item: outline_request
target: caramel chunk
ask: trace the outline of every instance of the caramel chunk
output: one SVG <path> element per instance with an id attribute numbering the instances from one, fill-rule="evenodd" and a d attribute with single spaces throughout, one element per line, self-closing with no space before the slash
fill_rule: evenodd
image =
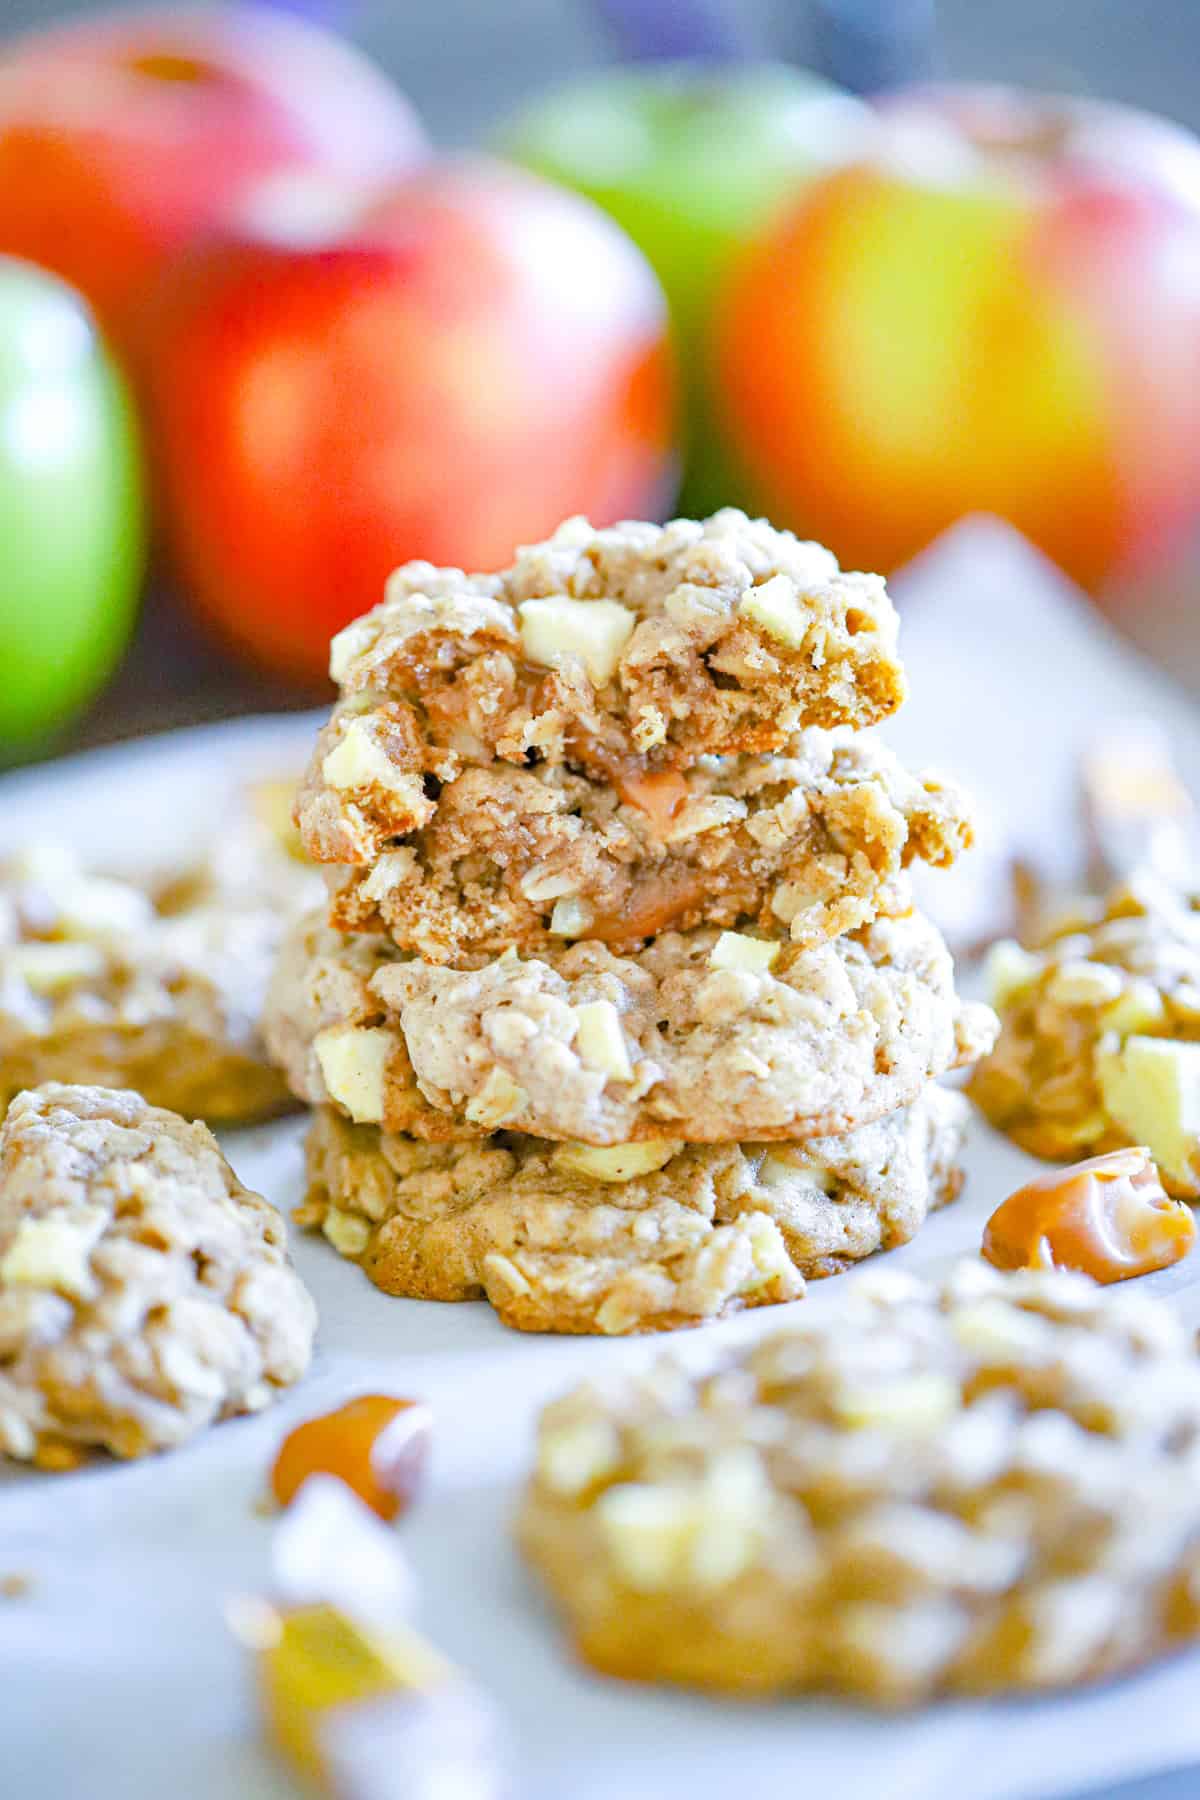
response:
<path id="1" fill-rule="evenodd" d="M 287 1506 L 310 1475 L 325 1474 L 337 1477 L 380 1517 L 391 1521 L 412 1502 L 423 1480 L 430 1447 L 430 1412 L 423 1403 L 381 1395 L 363 1395 L 335 1411 L 304 1422 L 283 1441 L 271 1473 L 272 1492 L 281 1505 Z"/>
<path id="2" fill-rule="evenodd" d="M 1140 1147 L 1116 1151 L 1043 1175 L 1012 1194 L 994 1211 L 985 1228 L 982 1251 L 985 1259 L 1002 1269 L 1078 1270 L 1105 1285 L 1171 1266 L 1190 1252 L 1197 1232 L 1190 1207 L 1166 1196 L 1148 1149 Z"/>
<path id="3" fill-rule="evenodd" d="M 687 783 L 678 770 L 666 769 L 638 776 L 626 776 L 617 782 L 622 799 L 643 812 L 651 822 L 658 835 L 663 836 L 691 796 Z"/>

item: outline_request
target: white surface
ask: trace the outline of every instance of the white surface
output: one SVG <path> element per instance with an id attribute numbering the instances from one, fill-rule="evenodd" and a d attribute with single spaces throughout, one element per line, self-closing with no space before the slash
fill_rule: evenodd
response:
<path id="1" fill-rule="evenodd" d="M 322 1312 L 318 1353 L 310 1379 L 269 1415 L 220 1427 L 191 1448 L 143 1466 L 102 1466 L 58 1479 L 7 1468 L 0 1475 L 0 1573 L 27 1572 L 34 1585 L 26 1598 L 0 1602 L 0 1796 L 23 1800 L 277 1800 L 293 1790 L 258 1748 L 246 1668 L 221 1619 L 222 1598 L 264 1584 L 271 1524 L 254 1511 L 276 1442 L 290 1425 L 354 1392 L 381 1388 L 430 1400 L 436 1419 L 433 1489 L 400 1531 L 421 1583 L 421 1617 L 431 1637 L 489 1689 L 506 1714 L 514 1743 L 514 1800 L 727 1800 L 731 1793 L 801 1792 L 845 1800 L 980 1800 L 1056 1794 L 1200 1755 L 1199 1655 L 1117 1686 L 1047 1703 L 943 1706 L 906 1721 L 804 1701 L 750 1708 L 604 1682 L 576 1668 L 508 1544 L 507 1528 L 537 1403 L 576 1377 L 663 1352 L 664 1342 L 531 1339 L 503 1330 L 487 1306 L 444 1306 L 386 1299 L 320 1241 L 299 1240 L 295 1254 Z M 1117 646 L 1046 568 L 997 526 L 965 527 L 907 578 L 904 616 L 915 700 L 891 737 L 911 753 L 939 757 L 977 787 L 993 829 L 1063 858 L 1069 846 L 1073 755 L 1109 718 L 1149 707 L 1173 733 L 1183 769 L 1200 783 L 1200 732 L 1191 706 Z M 311 721 L 251 721 L 95 755 L 0 783 L 0 843 L 57 830 L 109 862 L 117 844 L 154 863 L 205 834 L 244 779 L 298 764 L 311 737 Z M 980 1126 L 972 1144 L 967 1196 L 892 1260 L 922 1270 L 976 1248 L 985 1216 L 1032 1164 Z M 287 1211 L 300 1199 L 300 1121 L 231 1136 L 227 1148 L 241 1176 Z M 719 1343 L 777 1329 L 794 1309 L 774 1308 L 672 1340 L 678 1354 L 703 1358 Z M 1151 1280 L 1200 1320 L 1200 1297 L 1187 1266 Z M 804 1307 L 835 1308 L 853 1274 L 813 1286 Z M 975 905 L 981 893 L 947 878 L 941 895 Z M 995 880 L 999 855 L 979 857 Z"/>

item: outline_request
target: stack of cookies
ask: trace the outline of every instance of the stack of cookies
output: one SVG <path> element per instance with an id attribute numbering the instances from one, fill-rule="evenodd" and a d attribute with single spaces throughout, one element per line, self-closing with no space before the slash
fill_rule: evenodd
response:
<path id="1" fill-rule="evenodd" d="M 829 552 L 731 510 L 707 520 L 594 528 L 574 519 L 495 576 L 411 563 L 392 576 L 383 604 L 334 639 L 330 666 L 341 696 L 320 738 L 296 808 L 304 848 L 328 873 L 329 905 L 292 932 L 268 1002 L 267 1039 L 295 1094 L 318 1108 L 308 1145 L 309 1192 L 302 1216 L 389 1293 L 446 1300 L 486 1295 L 507 1322 L 524 1329 L 614 1333 L 667 1328 L 802 1294 L 805 1281 L 911 1237 L 929 1211 L 958 1192 L 964 1103 L 935 1079 L 989 1049 L 996 1024 L 989 1010 L 958 1002 L 951 959 L 936 928 L 911 905 L 910 863 L 950 864 L 972 835 L 961 795 L 941 780 L 911 775 L 869 734 L 906 697 L 893 608 L 880 577 L 841 573 Z"/>

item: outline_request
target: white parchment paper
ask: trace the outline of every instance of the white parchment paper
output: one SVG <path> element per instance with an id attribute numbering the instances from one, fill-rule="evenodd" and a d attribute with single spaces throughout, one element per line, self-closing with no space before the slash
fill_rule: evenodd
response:
<path id="1" fill-rule="evenodd" d="M 738 1706 L 603 1681 L 576 1667 L 509 1545 L 507 1528 L 539 1403 L 581 1375 L 662 1353 L 664 1342 L 531 1339 L 503 1330 L 486 1305 L 444 1306 L 386 1299 L 320 1241 L 299 1240 L 295 1256 L 321 1307 L 319 1350 L 310 1379 L 269 1415 L 220 1427 L 191 1448 L 140 1466 L 101 1466 L 63 1478 L 0 1470 L 0 1571 L 29 1577 L 29 1593 L 0 1603 L 0 1796 L 8 1800 L 274 1800 L 294 1790 L 258 1746 L 248 1670 L 221 1617 L 224 1597 L 264 1585 L 271 1524 L 254 1510 L 276 1442 L 290 1425 L 352 1393 L 375 1389 L 425 1396 L 437 1415 L 431 1492 L 400 1529 L 420 1581 L 424 1628 L 495 1697 L 511 1729 L 514 1800 L 715 1800 L 776 1793 L 897 1800 L 975 1800 L 1056 1795 L 1200 1757 L 1199 1654 L 1122 1684 L 1044 1703 L 940 1706 L 903 1721 L 815 1702 Z M 944 762 L 977 790 L 992 847 L 977 854 L 975 874 L 930 879 L 924 897 L 951 925 L 976 919 L 998 893 L 1005 857 L 1015 841 L 1061 868 L 1074 861 L 1074 760 L 1108 720 L 1149 711 L 1171 732 L 1182 770 L 1200 787 L 1200 721 L 1185 696 L 1114 640 L 1082 600 L 1010 532 L 985 520 L 959 528 L 899 582 L 914 700 L 888 735 L 908 756 Z M 314 731 L 312 719 L 249 721 L 93 755 L 0 782 L 0 844 L 61 832 L 104 861 L 159 861 L 204 837 L 246 779 L 298 766 Z M 976 1247 L 986 1214 L 1034 1165 L 980 1125 L 974 1130 L 966 1196 L 893 1258 L 909 1268 L 931 1270 Z M 227 1150 L 243 1178 L 289 1212 L 301 1195 L 300 1120 L 228 1137 Z M 775 1308 L 671 1340 L 676 1352 L 703 1359 L 717 1344 L 777 1329 L 793 1309 Z M 1200 1294 L 1187 1265 L 1150 1280 L 1200 1323 Z M 853 1274 L 814 1286 L 801 1306 L 836 1309 Z"/>

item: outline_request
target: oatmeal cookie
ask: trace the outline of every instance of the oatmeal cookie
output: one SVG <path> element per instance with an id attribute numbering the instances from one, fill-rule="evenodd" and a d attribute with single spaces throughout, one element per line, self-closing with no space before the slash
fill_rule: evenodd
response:
<path id="1" fill-rule="evenodd" d="M 287 1088 L 267 1058 L 259 1032 L 261 1005 L 291 905 L 311 896 L 320 879 L 295 867 L 285 891 L 280 877 L 263 893 L 240 858 L 234 867 L 223 854 L 167 881 L 114 880 L 85 869 L 65 846 L 36 845 L 0 864 L 0 1111 L 17 1091 L 62 1078 L 90 1085 L 135 1087 L 151 1102 L 223 1125 L 269 1117 L 291 1104 Z"/>
<path id="2" fill-rule="evenodd" d="M 965 1262 L 938 1288 L 884 1270 L 850 1283 L 840 1310 L 726 1356 L 714 1371 L 692 1375 L 669 1361 L 604 1388 L 589 1383 L 546 1409 L 518 1531 L 524 1552 L 546 1581 L 583 1657 L 605 1673 L 747 1693 L 826 1689 L 894 1707 L 944 1693 L 1055 1689 L 1124 1672 L 1200 1637 L 1200 1361 L 1185 1329 L 1162 1303 L 1062 1274 L 1005 1275 Z"/>
<path id="3" fill-rule="evenodd" d="M 274 1208 L 240 1184 L 207 1128 L 152 1106 L 132 1092 L 51 1083 L 14 1100 L 0 1129 L 0 1446 L 11 1456 L 58 1468 L 75 1466 L 85 1448 L 98 1447 L 125 1459 L 178 1445 L 218 1419 L 259 1410 L 305 1372 L 315 1329 L 315 1307 L 288 1260 L 283 1222 Z"/>
<path id="4" fill-rule="evenodd" d="M 581 519 L 567 521 L 547 543 L 522 549 L 510 569 L 491 577 L 412 562 L 390 577 L 384 602 L 333 639 L 330 671 L 343 696 L 320 740 L 298 803 L 298 821 L 307 852 L 319 861 L 369 866 L 393 838 L 424 827 L 433 818 L 439 785 L 453 781 L 467 765 L 564 763 L 601 781 L 636 779 L 653 770 L 688 766 L 702 755 L 783 750 L 804 726 L 870 725 L 893 713 L 906 696 L 895 614 L 881 577 L 840 573 L 830 552 L 728 509 L 703 522 L 677 520 L 664 527 L 632 521 L 597 531 Z"/>
<path id="5" fill-rule="evenodd" d="M 954 992 L 952 958 L 929 920 L 910 912 L 805 951 L 783 940 L 707 930 L 662 934 L 635 957 L 617 957 L 603 944 L 579 943 L 536 959 L 509 953 L 476 969 L 452 970 L 415 959 L 389 962 L 370 981 L 404 1038 L 419 1087 L 430 1103 L 471 1124 L 599 1145 L 667 1136 L 696 1143 L 825 1136 L 848 1131 L 912 1102 L 930 1077 L 976 1058 L 994 1042 L 995 1019 L 987 1007 L 961 1006 Z M 382 1123 L 392 1129 L 386 1093 Z"/>
<path id="6" fill-rule="evenodd" d="M 1003 1025 L 995 1050 L 974 1072 L 970 1092 L 989 1120 L 1034 1155 L 1070 1161 L 1124 1146 L 1148 1145 L 1167 1190 L 1178 1198 L 1200 1199 L 1200 914 L 1190 899 L 1147 875 L 1138 875 L 1096 904 L 1091 919 L 1078 912 L 1029 951 L 1007 941 L 994 947 L 989 960 L 989 986 Z"/>
<path id="7" fill-rule="evenodd" d="M 561 765 L 469 767 L 442 789 L 430 824 L 382 853 L 373 866 L 333 871 L 330 923 L 346 931 L 388 930 L 396 943 L 432 962 L 451 962 L 473 952 L 496 953 L 512 945 L 534 952 L 573 940 L 603 941 L 616 951 L 631 950 L 666 928 L 685 930 L 699 925 L 787 927 L 793 942 L 809 947 L 909 904 L 901 872 L 916 859 L 947 867 L 972 838 L 965 802 L 958 790 L 932 776 L 914 777 L 883 746 L 856 733 L 811 731 L 801 734 L 792 757 L 705 758 L 685 772 L 669 770 L 616 786 L 592 782 Z"/>
<path id="8" fill-rule="evenodd" d="M 373 975 L 396 962 L 399 953 L 386 937 L 345 935 L 331 930 L 319 909 L 295 922 L 286 936 L 267 992 L 262 1025 L 267 1048 L 294 1098 L 313 1107 L 334 1103 L 353 1119 L 369 1123 L 387 1122 L 388 1130 L 434 1141 L 477 1138 L 485 1134 L 485 1126 L 459 1121 L 427 1102 L 417 1087 L 404 1039 L 371 986 Z"/>
<path id="9" fill-rule="evenodd" d="M 803 1145 L 689 1145 L 652 1141 L 602 1150 L 503 1134 L 472 1144 L 434 1145 L 352 1124 L 328 1107 L 315 1118 L 307 1144 L 309 1188 L 298 1222 L 321 1230 L 341 1254 L 359 1262 L 374 1284 L 397 1296 L 448 1301 L 488 1298 L 506 1324 L 521 1330 L 613 1334 L 685 1327 L 745 1307 L 799 1298 L 806 1277 L 826 1277 L 875 1252 L 910 1240 L 931 1210 L 952 1200 L 962 1188 L 960 1158 L 967 1106 L 961 1095 L 931 1085 L 912 1107 L 849 1134 Z"/>

